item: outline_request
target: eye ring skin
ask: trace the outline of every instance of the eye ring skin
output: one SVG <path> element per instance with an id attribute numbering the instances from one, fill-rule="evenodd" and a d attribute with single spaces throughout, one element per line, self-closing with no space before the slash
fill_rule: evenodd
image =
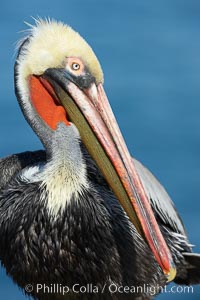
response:
<path id="1" fill-rule="evenodd" d="M 80 58 L 76 57 L 67 57 L 66 60 L 66 69 L 71 73 L 76 76 L 79 76 L 84 75 L 85 71 L 85 65 L 84 63 Z M 74 68 L 75 66 L 76 64 L 78 67 L 79 68 Z"/>

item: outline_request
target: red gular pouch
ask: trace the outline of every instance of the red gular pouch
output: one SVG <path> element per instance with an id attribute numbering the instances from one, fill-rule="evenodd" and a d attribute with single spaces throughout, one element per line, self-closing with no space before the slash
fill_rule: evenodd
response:
<path id="1" fill-rule="evenodd" d="M 64 108 L 61 104 L 57 96 L 56 95 L 54 90 L 49 82 L 43 78 L 39 76 L 31 75 L 29 78 L 29 84 L 30 96 L 33 106 L 38 114 L 41 118 L 52 130 L 56 130 L 57 128 L 58 123 L 62 122 L 69 126 L 70 124 L 67 118 L 66 110 Z"/>

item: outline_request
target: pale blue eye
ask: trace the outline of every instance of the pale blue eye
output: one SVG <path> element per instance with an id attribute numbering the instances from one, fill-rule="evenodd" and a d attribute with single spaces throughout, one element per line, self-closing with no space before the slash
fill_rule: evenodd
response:
<path id="1" fill-rule="evenodd" d="M 73 64 L 72 62 L 72 69 L 76 71 L 80 69 L 80 65 L 79 64 L 74 62 Z"/>

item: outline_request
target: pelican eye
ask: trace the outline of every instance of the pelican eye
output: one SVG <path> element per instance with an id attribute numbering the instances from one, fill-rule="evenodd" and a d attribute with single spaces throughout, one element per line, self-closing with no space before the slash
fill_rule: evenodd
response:
<path id="1" fill-rule="evenodd" d="M 74 71 L 76 71 L 80 69 L 80 64 L 79 64 L 75 62 L 73 62 L 71 66 Z"/>

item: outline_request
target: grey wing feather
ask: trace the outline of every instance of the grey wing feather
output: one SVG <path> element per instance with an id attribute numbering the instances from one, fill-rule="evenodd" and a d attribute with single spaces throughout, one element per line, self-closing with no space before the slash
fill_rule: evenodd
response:
<path id="1" fill-rule="evenodd" d="M 164 188 L 149 170 L 140 163 L 140 162 L 133 158 L 133 161 L 135 165 L 137 171 L 140 177 L 145 190 L 151 202 L 151 205 L 153 209 L 158 215 L 161 220 L 167 225 L 169 224 L 175 232 L 179 233 L 186 236 L 186 233 L 182 222 L 178 214 L 170 197 Z"/>
<path id="2" fill-rule="evenodd" d="M 46 157 L 46 155 L 45 151 L 41 150 L 38 151 L 30 152 L 29 151 L 12 155 L 5 158 L 0 159 L 0 190 L 11 180 L 13 176 L 14 176 L 20 171 L 26 167 L 36 164 L 40 162 L 45 161 Z"/>

